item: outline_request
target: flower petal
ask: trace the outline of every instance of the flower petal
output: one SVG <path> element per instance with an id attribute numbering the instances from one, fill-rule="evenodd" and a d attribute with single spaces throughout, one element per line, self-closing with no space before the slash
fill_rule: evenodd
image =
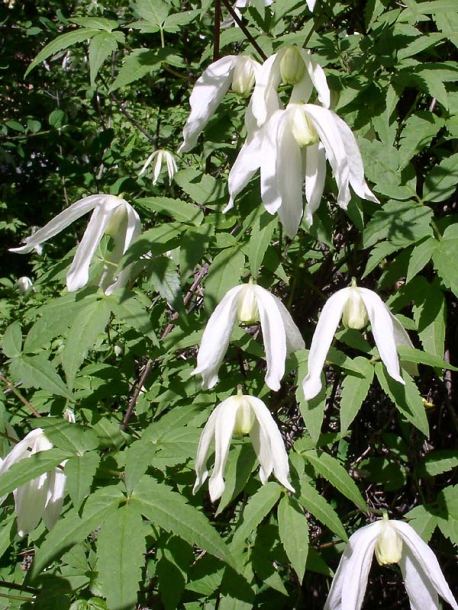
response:
<path id="1" fill-rule="evenodd" d="M 195 494 L 207 478 L 208 472 L 206 464 L 210 451 L 211 444 L 214 439 L 216 421 L 221 407 L 221 404 L 217 406 L 211 414 L 201 434 L 199 441 L 195 463 L 196 479 L 193 489 L 193 494 Z"/>
<path id="2" fill-rule="evenodd" d="M 51 530 L 54 526 L 61 512 L 63 504 L 65 493 L 66 476 L 63 470 L 59 468 L 56 468 L 48 473 L 48 492 L 46 505 L 43 512 L 43 519 L 48 530 Z"/>
<path id="3" fill-rule="evenodd" d="M 255 291 L 264 343 L 266 355 L 267 369 L 265 380 L 266 384 L 274 391 L 278 391 L 285 367 L 286 351 L 286 335 L 282 317 L 275 299 L 271 293 L 262 287 L 255 285 L 253 287 Z"/>
<path id="4" fill-rule="evenodd" d="M 213 503 L 220 498 L 224 491 L 225 485 L 223 475 L 228 456 L 231 440 L 235 425 L 238 408 L 241 404 L 240 397 L 237 396 L 228 398 L 219 405 L 219 410 L 215 425 L 215 462 L 212 474 L 209 480 L 209 489 L 210 497 Z"/>
<path id="5" fill-rule="evenodd" d="M 208 122 L 228 90 L 230 86 L 235 63 L 238 56 L 230 55 L 220 59 L 209 65 L 197 81 L 190 96 L 190 100 L 191 111 L 183 131 L 183 142 L 179 149 L 179 153 L 190 151 L 196 144 L 199 136 Z"/>
<path id="6" fill-rule="evenodd" d="M 279 139 L 279 135 L 280 127 L 287 117 L 284 110 L 280 110 L 275 112 L 260 130 L 261 145 L 259 151 L 259 159 L 261 174 L 261 195 L 263 203 L 267 211 L 271 214 L 275 214 L 282 203 L 282 197 L 278 185 L 278 177 Z"/>
<path id="7" fill-rule="evenodd" d="M 76 220 L 94 208 L 105 199 L 106 195 L 98 194 L 83 198 L 74 203 L 55 217 L 46 225 L 25 240 L 26 245 L 18 248 L 9 249 L 10 251 L 23 254 L 31 252 L 36 247 L 45 241 L 53 237 Z"/>
<path id="8" fill-rule="evenodd" d="M 282 106 L 277 91 L 278 86 L 281 82 L 280 63 L 282 55 L 279 53 L 271 56 L 263 63 L 258 75 L 252 96 L 252 111 L 257 121 L 259 127 L 263 125 L 270 116 Z"/>
<path id="9" fill-rule="evenodd" d="M 406 385 L 400 374 L 399 358 L 397 354 L 392 317 L 386 305 L 376 293 L 370 290 L 363 288 L 357 288 L 362 298 L 370 320 L 373 334 L 380 356 L 387 369 L 389 375 L 401 384 Z"/>
<path id="10" fill-rule="evenodd" d="M 280 299 L 273 295 L 272 295 L 282 318 L 286 336 L 286 341 L 287 355 L 295 351 L 300 350 L 305 348 L 305 343 L 299 330 L 292 318 L 289 312 L 283 304 Z"/>
<path id="11" fill-rule="evenodd" d="M 439 598 L 430 580 L 409 550 L 404 551 L 399 562 L 406 590 L 408 594 L 410 603 L 411 610 L 437 610 L 439 607 Z"/>
<path id="12" fill-rule="evenodd" d="M 305 214 L 307 222 L 310 226 L 313 224 L 313 214 L 318 209 L 322 196 L 325 184 L 326 174 L 326 158 L 324 146 L 320 143 L 310 145 L 306 149 L 306 162 L 305 185 L 305 191 L 307 202 Z"/>
<path id="13" fill-rule="evenodd" d="M 303 388 L 305 399 L 310 400 L 320 392 L 322 386 L 321 379 L 321 371 L 324 365 L 335 332 L 340 322 L 345 305 L 349 297 L 349 288 L 345 288 L 332 295 L 325 304 L 322 311 L 313 336 L 308 359 L 308 373 L 303 382 Z"/>
<path id="14" fill-rule="evenodd" d="M 244 285 L 233 287 L 229 290 L 214 311 L 209 320 L 203 334 L 197 358 L 197 366 L 192 373 L 193 375 L 200 374 L 202 377 L 202 388 L 206 390 L 213 387 L 218 382 L 218 371 L 224 358 L 235 322 L 237 314 L 237 298 Z"/>
<path id="15" fill-rule="evenodd" d="M 21 537 L 31 532 L 38 524 L 42 516 L 46 502 L 48 490 L 47 481 L 48 474 L 45 473 L 20 487 L 13 492 L 15 500 L 15 509 L 17 517 L 17 521 L 18 533 Z"/>
<path id="16" fill-rule="evenodd" d="M 429 581 L 439 595 L 451 605 L 454 610 L 458 610 L 458 605 L 446 581 L 436 557 L 434 553 L 409 524 L 401 521 L 391 521 L 402 538 L 410 553 L 409 557 L 411 562 L 415 560 L 421 568 L 423 572 L 422 578 L 425 588 L 429 588 L 426 581 Z M 422 610 L 427 610 L 427 606 L 422 606 Z M 409 587 L 413 588 L 410 586 L 413 581 L 409 580 Z M 408 570 L 410 566 L 403 565 Z M 408 584 L 406 579 L 406 589 Z M 408 588 L 409 597 L 410 593 Z"/>
<path id="17" fill-rule="evenodd" d="M 330 91 L 324 71 L 308 50 L 297 47 L 305 64 L 308 76 L 317 92 L 319 101 L 325 108 L 329 108 L 330 104 Z M 302 101 L 307 102 L 311 94 L 305 99 Z M 290 100 L 292 103 L 293 99 Z"/>
<path id="18" fill-rule="evenodd" d="M 235 197 L 243 190 L 259 167 L 260 167 L 262 155 L 260 154 L 262 141 L 262 133 L 258 130 L 249 141 L 248 139 L 242 147 L 230 171 L 228 179 L 228 189 L 230 197 L 229 202 L 223 211 L 225 213 L 234 206 Z"/>

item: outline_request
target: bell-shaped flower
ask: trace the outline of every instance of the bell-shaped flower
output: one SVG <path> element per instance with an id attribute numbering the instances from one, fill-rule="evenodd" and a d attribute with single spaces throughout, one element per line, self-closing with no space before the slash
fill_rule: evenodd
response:
<path id="1" fill-rule="evenodd" d="M 230 199 L 224 211 L 233 207 L 235 198 L 247 184 L 256 171 L 260 167 L 261 187 L 261 197 L 266 210 L 272 214 L 278 213 L 287 235 L 293 238 L 296 234 L 303 214 L 303 196 L 305 183 L 306 209 L 306 220 L 311 225 L 313 221 L 313 214 L 320 204 L 326 177 L 326 157 L 330 164 L 338 187 L 337 204 L 346 210 L 351 197 L 350 184 L 359 197 L 375 202 L 379 202 L 365 183 L 362 158 L 355 138 L 348 125 L 333 112 L 315 104 L 291 104 L 284 110 L 277 110 L 265 124 L 243 146 L 229 174 L 228 184 Z"/>
<path id="2" fill-rule="evenodd" d="M 88 283 L 90 263 L 104 234 L 110 235 L 114 240 L 114 247 L 105 260 L 104 271 L 98 283 L 106 294 L 110 294 L 113 290 L 124 285 L 128 281 L 129 267 L 124 268 L 116 277 L 116 272 L 118 264 L 131 243 L 141 233 L 141 222 L 136 210 L 122 198 L 105 194 L 97 194 L 80 199 L 55 217 L 46 225 L 25 240 L 25 245 L 10 251 L 23 254 L 28 253 L 42 243 L 53 237 L 83 215 L 92 210 L 94 210 L 83 237 L 77 248 L 72 264 L 67 275 L 67 287 L 70 292 L 76 291 Z"/>
<path id="3" fill-rule="evenodd" d="M 193 490 L 194 494 L 208 478 L 208 471 L 206 465 L 212 443 L 214 440 L 215 452 L 215 461 L 213 471 L 209 480 L 209 493 L 213 502 L 220 498 L 223 493 L 225 486 L 223 475 L 227 460 L 232 436 L 236 434 L 250 434 L 251 440 L 260 464 L 260 480 L 264 485 L 272 472 L 279 482 L 291 492 L 295 491 L 288 480 L 289 470 L 288 458 L 281 434 L 272 416 L 263 401 L 257 398 L 242 394 L 240 388 L 238 394 L 228 398 L 218 405 L 212 413 L 201 435 L 198 448 L 195 467 L 196 471 L 196 481 Z"/>
<path id="4" fill-rule="evenodd" d="M 139 173 L 139 177 L 145 174 L 147 169 L 152 162 L 153 164 L 153 177 L 152 181 L 153 185 L 157 184 L 162 167 L 165 160 L 169 180 L 169 184 L 171 184 L 173 178 L 178 168 L 173 154 L 165 150 L 160 149 L 155 151 L 148 157 Z"/>
<path id="5" fill-rule="evenodd" d="M 218 305 L 209 320 L 203 334 L 197 358 L 197 367 L 192 373 L 202 375 L 202 388 L 207 389 L 212 388 L 218 382 L 218 371 L 223 361 L 236 320 L 242 323 L 252 324 L 260 320 L 266 354 L 267 368 L 265 382 L 272 390 L 277 391 L 280 387 L 280 383 L 285 371 L 285 360 L 288 354 L 305 347 L 300 333 L 291 316 L 280 300 L 265 289 L 251 282 L 247 284 L 237 286 L 229 290 Z"/>
<path id="6" fill-rule="evenodd" d="M 388 520 L 385 515 L 383 519 L 363 527 L 353 534 L 350 538 L 336 572 L 324 610 L 360 610 L 363 603 L 374 552 L 379 565 L 399 564 L 412 610 L 439 610 L 439 596 L 446 600 L 454 610 L 458 610 L 458 606 L 442 572 L 436 557 L 429 547 L 408 523 L 396 520 Z"/>
<path id="7" fill-rule="evenodd" d="M 352 286 L 338 291 L 328 299 L 323 308 L 313 336 L 308 359 L 308 373 L 303 382 L 304 395 L 306 400 L 310 400 L 320 392 L 322 386 L 321 379 L 321 372 L 335 332 L 342 318 L 345 327 L 360 330 L 370 321 L 372 331 L 381 359 L 385 365 L 389 375 L 401 384 L 405 384 L 400 372 L 400 367 L 396 347 L 402 345 L 413 347 L 407 332 L 376 293 L 366 288 L 357 287 L 354 280 Z"/>
<path id="8" fill-rule="evenodd" d="M 14 285 L 14 287 L 18 290 L 19 294 L 24 295 L 26 295 L 31 291 L 35 292 L 35 288 L 34 288 L 32 280 L 28 277 L 27 276 L 23 276 L 19 278 L 18 279 Z"/>
<path id="9" fill-rule="evenodd" d="M 64 463 L 61 466 L 39 476 L 14 490 L 15 511 L 17 516 L 18 532 L 20 536 L 28 535 L 38 524 L 42 518 L 48 530 L 54 526 L 61 511 L 63 503 L 66 477 L 63 470 Z M 53 445 L 47 438 L 42 428 L 37 428 L 26 435 L 24 439 L 17 443 L 0 465 L 0 476 L 9 471 L 12 465 L 37 453 L 51 449 Z M 5 501 L 6 495 L 0 499 L 0 505 Z"/>
<path id="10" fill-rule="evenodd" d="M 236 93 L 244 97 L 250 94 L 260 67 L 259 63 L 250 57 L 241 55 L 229 55 L 210 64 L 196 82 L 190 97 L 191 111 L 183 131 L 184 140 L 179 149 L 179 153 L 190 151 L 196 144 L 199 136 L 214 113 L 230 87 Z"/>
<path id="11" fill-rule="evenodd" d="M 315 89 L 318 95 L 318 99 L 325 108 L 329 108 L 330 102 L 330 91 L 324 71 L 308 50 L 295 46 L 290 46 L 282 49 L 267 59 L 261 67 L 252 96 L 252 111 L 259 127 L 261 126 L 271 117 L 274 112 L 282 107 L 278 92 L 280 84 L 292 85 L 292 89 L 289 103 L 307 103 Z"/>

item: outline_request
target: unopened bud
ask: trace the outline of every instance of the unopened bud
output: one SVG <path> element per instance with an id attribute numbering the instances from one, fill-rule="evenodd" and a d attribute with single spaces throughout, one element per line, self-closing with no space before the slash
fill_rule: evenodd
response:
<path id="1" fill-rule="evenodd" d="M 282 82 L 292 85 L 297 84 L 303 77 L 305 69 L 305 63 L 297 47 L 293 46 L 286 49 L 280 61 L 280 71 Z"/>
<path id="2" fill-rule="evenodd" d="M 15 284 L 15 287 L 21 295 L 25 295 L 30 292 L 33 288 L 33 284 L 32 280 L 28 277 L 27 276 L 23 276 L 19 278 Z"/>
<path id="3" fill-rule="evenodd" d="M 297 104 L 293 110 L 292 127 L 292 132 L 295 139 L 299 146 L 303 147 L 315 144 L 319 141 L 319 137 L 314 127 L 302 106 Z"/>
<path id="4" fill-rule="evenodd" d="M 368 322 L 368 316 L 367 309 L 357 287 L 351 287 L 349 290 L 350 295 L 343 311 L 342 320 L 345 327 L 347 328 L 359 330 L 365 327 Z"/>
<path id="5" fill-rule="evenodd" d="M 387 520 L 384 519 L 382 523 L 382 530 L 377 540 L 375 548 L 375 554 L 379 565 L 384 565 L 398 563 L 402 556 L 403 542 L 395 527 Z"/>
<path id="6" fill-rule="evenodd" d="M 234 401 L 237 401 L 238 408 L 235 422 L 234 430 L 234 434 L 243 435 L 249 434 L 251 431 L 254 423 L 255 417 L 254 413 L 250 405 L 248 400 L 243 396 L 239 396 L 233 397 Z"/>
<path id="7" fill-rule="evenodd" d="M 254 288 L 252 284 L 247 284 L 241 291 L 238 298 L 237 307 L 237 314 L 239 322 L 247 324 L 252 324 L 259 321 L 259 312 Z"/>
<path id="8" fill-rule="evenodd" d="M 253 66 L 253 60 L 249 57 L 239 56 L 235 64 L 232 82 L 232 90 L 236 93 L 244 97 L 249 95 L 253 87 L 255 80 L 255 74 Z"/>

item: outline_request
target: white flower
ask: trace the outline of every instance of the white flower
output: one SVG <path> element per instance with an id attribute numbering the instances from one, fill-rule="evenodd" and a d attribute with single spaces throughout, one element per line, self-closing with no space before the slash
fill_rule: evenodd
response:
<path id="1" fill-rule="evenodd" d="M 77 248 L 72 264 L 67 275 L 67 287 L 70 292 L 76 291 L 87 284 L 88 280 L 90 263 L 104 234 L 111 235 L 114 239 L 114 248 L 105 261 L 104 273 L 98 283 L 108 295 L 116 288 L 126 284 L 130 270 L 126 267 L 115 277 L 117 265 L 133 240 L 141 231 L 141 221 L 136 211 L 124 199 L 112 195 L 98 194 L 80 199 L 55 217 L 44 227 L 40 229 L 25 240 L 26 245 L 18 248 L 11 249 L 12 252 L 22 253 L 29 253 L 40 244 L 53 237 L 76 220 L 88 212 L 94 210 L 83 237 Z"/>
<path id="2" fill-rule="evenodd" d="M 233 434 L 249 434 L 260 464 L 260 480 L 264 485 L 272 472 L 279 482 L 290 491 L 295 491 L 288 480 L 289 471 L 288 458 L 280 432 L 268 409 L 261 399 L 242 394 L 240 390 L 236 396 L 231 396 L 218 405 L 210 416 L 200 438 L 195 465 L 196 477 L 193 493 L 197 491 L 209 476 L 206 464 L 210 451 L 210 446 L 213 440 L 215 444 L 215 462 L 212 474 L 209 480 L 209 493 L 213 502 L 220 498 L 223 493 L 225 486 L 223 475 Z"/>
<path id="3" fill-rule="evenodd" d="M 448 602 L 454 610 L 458 610 L 458 606 L 445 579 L 435 555 L 410 525 L 404 522 L 385 518 L 362 528 L 351 536 L 336 572 L 324 610 L 361 610 L 374 551 L 380 565 L 399 563 L 412 610 L 439 610 L 439 595 Z"/>
<path id="4" fill-rule="evenodd" d="M 259 72 L 252 98 L 252 112 L 257 121 L 258 126 L 262 126 L 265 122 L 274 112 L 282 107 L 278 93 L 278 87 L 282 82 L 293 86 L 289 103 L 308 103 L 314 89 L 316 89 L 319 100 L 324 107 L 329 108 L 330 102 L 330 92 L 325 74 L 322 68 L 314 59 L 308 50 L 295 46 L 290 46 L 282 49 L 277 53 L 269 57 L 263 64 Z"/>
<path id="5" fill-rule="evenodd" d="M 28 277 L 27 276 L 23 276 L 18 279 L 14 285 L 15 289 L 16 287 L 18 291 L 21 295 L 27 295 L 31 290 L 35 291 L 32 280 Z"/>
<path id="6" fill-rule="evenodd" d="M 51 472 L 45 473 L 14 490 L 15 509 L 17 514 L 18 534 L 23 536 L 31 532 L 38 524 L 42 517 L 48 530 L 53 527 L 62 509 L 66 476 L 61 468 L 54 468 Z M 49 450 L 54 446 L 47 438 L 41 427 L 29 432 L 23 440 L 17 443 L 0 465 L 0 476 L 8 471 L 12 465 L 36 453 Z M 0 505 L 5 501 L 6 495 L 0 499 Z"/>
<path id="7" fill-rule="evenodd" d="M 308 373 L 303 382 L 304 395 L 306 400 L 310 400 L 320 392 L 322 386 L 321 379 L 321 372 L 335 332 L 341 319 L 347 328 L 361 329 L 370 321 L 374 338 L 381 358 L 387 369 L 389 375 L 401 384 L 406 384 L 401 376 L 396 346 L 400 345 L 413 346 L 408 335 L 402 325 L 391 313 L 385 304 L 376 293 L 368 289 L 357 287 L 355 283 L 350 287 L 340 290 L 329 298 L 323 308 L 313 336 L 308 359 Z"/>
<path id="8" fill-rule="evenodd" d="M 218 382 L 218 371 L 225 355 L 236 319 L 240 322 L 251 324 L 260 320 L 266 353 L 267 367 L 265 382 L 273 390 L 278 391 L 284 373 L 286 356 L 296 350 L 304 349 L 304 343 L 300 333 L 291 316 L 280 300 L 265 289 L 257 285 L 250 283 L 235 287 L 229 290 L 218 305 L 209 320 L 203 334 L 197 358 L 197 367 L 192 373 L 202 375 L 202 388 L 207 389 L 212 388 Z"/>
<path id="9" fill-rule="evenodd" d="M 273 215 L 277 212 L 288 236 L 293 237 L 297 232 L 303 213 L 303 194 L 305 182 L 306 218 L 310 225 L 313 221 L 313 214 L 320 204 L 326 176 L 326 157 L 330 163 L 338 188 L 337 204 L 346 210 L 351 197 L 350 184 L 359 197 L 375 202 L 379 202 L 365 183 L 362 158 L 355 137 L 346 123 L 331 111 L 314 104 L 291 104 L 284 110 L 277 110 L 270 118 L 243 146 L 230 172 L 228 182 L 230 200 L 224 211 L 233 207 L 235 198 L 247 184 L 259 167 L 261 176 L 261 197 L 267 211 Z"/>
<path id="10" fill-rule="evenodd" d="M 150 164 L 154 161 L 153 168 L 153 178 L 152 182 L 154 186 L 157 183 L 165 159 L 169 181 L 170 185 L 178 168 L 174 156 L 168 151 L 159 149 L 153 152 L 147 159 L 139 173 L 139 177 L 143 175 Z"/>
<path id="11" fill-rule="evenodd" d="M 200 134 L 201 133 L 230 87 L 237 93 L 243 96 L 250 95 L 260 64 L 250 57 L 239 55 L 228 55 L 209 65 L 196 82 L 190 97 L 191 111 L 183 131 L 184 140 L 179 149 L 179 153 L 190 151 L 195 145 Z"/>

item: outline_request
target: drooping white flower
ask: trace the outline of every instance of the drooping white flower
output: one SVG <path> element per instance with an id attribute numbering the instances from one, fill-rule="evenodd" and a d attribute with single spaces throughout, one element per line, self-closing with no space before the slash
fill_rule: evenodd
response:
<path id="1" fill-rule="evenodd" d="M 400 372 L 399 360 L 396 347 L 400 345 L 413 346 L 407 333 L 401 324 L 393 315 L 385 304 L 377 294 L 369 289 L 357 287 L 355 281 L 352 286 L 338 291 L 328 299 L 322 311 L 312 339 L 308 361 L 308 373 L 303 382 L 304 395 L 306 400 L 310 400 L 320 392 L 322 386 L 321 379 L 321 372 L 335 332 L 341 319 L 347 328 L 362 329 L 370 321 L 373 335 L 381 358 L 387 369 L 389 375 L 401 384 L 405 384 Z"/>
<path id="2" fill-rule="evenodd" d="M 324 610 L 360 610 L 362 606 L 374 552 L 380 565 L 398 563 L 400 567 L 412 610 L 439 610 L 439 596 L 446 600 L 454 610 L 458 610 L 458 606 L 445 579 L 435 555 L 410 525 L 399 520 L 389 520 L 385 518 L 363 527 L 353 534 L 350 538 L 336 572 Z"/>
<path id="3" fill-rule="evenodd" d="M 238 395 L 229 397 L 217 406 L 210 416 L 200 438 L 195 465 L 196 477 L 193 493 L 197 491 L 209 476 L 206 464 L 212 441 L 215 445 L 215 462 L 212 474 L 209 480 L 209 493 L 213 502 L 220 498 L 223 493 L 225 486 L 223 475 L 233 434 L 249 434 L 260 464 L 260 477 L 262 484 L 266 483 L 272 471 L 279 482 L 290 491 L 295 491 L 288 480 L 289 470 L 288 458 L 280 432 L 268 409 L 261 399 L 245 395 L 239 390 Z"/>
<path id="4" fill-rule="evenodd" d="M 28 277 L 27 276 L 23 276 L 19 278 L 18 279 L 14 285 L 14 286 L 18 291 L 21 295 L 26 295 L 31 291 L 35 291 L 32 280 Z"/>
<path id="5" fill-rule="evenodd" d="M 199 136 L 214 113 L 225 95 L 230 88 L 241 96 L 246 96 L 250 94 L 260 67 L 259 63 L 250 57 L 241 55 L 229 55 L 210 64 L 196 82 L 190 97 L 191 111 L 183 131 L 183 142 L 179 149 L 179 153 L 190 151 L 196 144 Z"/>
<path id="6" fill-rule="evenodd" d="M 152 182 L 155 186 L 158 181 L 162 166 L 165 160 L 169 180 L 169 184 L 171 184 L 173 178 L 178 169 L 175 157 L 168 151 L 160 149 L 155 151 L 148 157 L 139 173 L 139 177 L 145 174 L 147 169 L 152 162 L 153 164 L 153 178 Z"/>
<path id="7" fill-rule="evenodd" d="M 77 248 L 72 264 L 67 275 L 67 287 L 70 292 L 76 291 L 87 284 L 88 280 L 90 263 L 104 234 L 112 236 L 114 240 L 114 247 L 105 260 L 104 272 L 99 282 L 106 294 L 110 294 L 113 290 L 124 285 L 127 281 L 129 273 L 129 267 L 124 268 L 116 277 L 116 270 L 119 262 L 135 237 L 141 233 L 141 222 L 136 210 L 122 198 L 105 194 L 97 194 L 80 199 L 55 217 L 45 226 L 26 239 L 23 247 L 10 249 L 10 251 L 23 254 L 30 252 L 40 244 L 53 237 L 72 223 L 88 212 L 94 210 L 83 237 Z"/>
<path id="8" fill-rule="evenodd" d="M 65 464 L 61 464 L 61 468 L 55 468 L 51 471 L 41 475 L 14 490 L 15 509 L 17 517 L 18 535 L 23 536 L 29 533 L 38 525 L 39 521 L 43 519 L 48 530 L 52 529 L 61 511 L 63 503 L 66 477 L 62 468 Z M 0 465 L 0 476 L 8 471 L 12 465 L 37 453 L 51 449 L 53 445 L 47 438 L 42 428 L 37 428 L 26 435 L 24 439 L 17 443 Z M 5 501 L 6 495 L 0 499 L 0 505 Z"/>
<path id="9" fill-rule="evenodd" d="M 272 115 L 276 111 L 283 107 L 278 94 L 278 88 L 281 83 L 292 85 L 292 89 L 289 103 L 304 104 L 308 102 L 314 89 L 317 91 L 318 99 L 325 108 L 329 108 L 330 102 L 330 91 L 324 71 L 308 50 L 295 46 L 290 46 L 282 49 L 268 58 L 261 66 L 252 97 L 252 111 L 258 126 L 262 126 Z"/>
<path id="10" fill-rule="evenodd" d="M 260 168 L 261 186 L 261 197 L 266 210 L 272 214 L 278 214 L 288 236 L 295 237 L 303 214 L 303 196 L 305 183 L 306 209 L 306 219 L 310 226 L 313 221 L 313 214 L 320 204 L 326 176 L 326 157 L 330 164 L 338 187 L 337 204 L 345 210 L 351 198 L 350 185 L 359 197 L 375 202 L 379 202 L 365 183 L 362 158 L 355 138 L 348 125 L 333 112 L 314 104 L 293 104 L 282 110 L 275 111 L 268 121 L 244 144 L 229 174 L 228 184 L 230 199 L 224 211 L 233 207 L 235 198 L 248 183 L 256 171 Z"/>
<path id="11" fill-rule="evenodd" d="M 277 391 L 284 373 L 286 356 L 294 351 L 304 348 L 304 343 L 299 330 L 281 301 L 267 290 L 252 283 L 237 286 L 229 290 L 218 305 L 209 320 L 203 334 L 197 358 L 197 367 L 192 373 L 202 375 L 202 388 L 207 389 L 212 388 L 218 382 L 218 372 L 225 355 L 236 319 L 240 322 L 251 324 L 260 320 L 266 354 L 267 368 L 265 382 L 272 390 Z"/>

